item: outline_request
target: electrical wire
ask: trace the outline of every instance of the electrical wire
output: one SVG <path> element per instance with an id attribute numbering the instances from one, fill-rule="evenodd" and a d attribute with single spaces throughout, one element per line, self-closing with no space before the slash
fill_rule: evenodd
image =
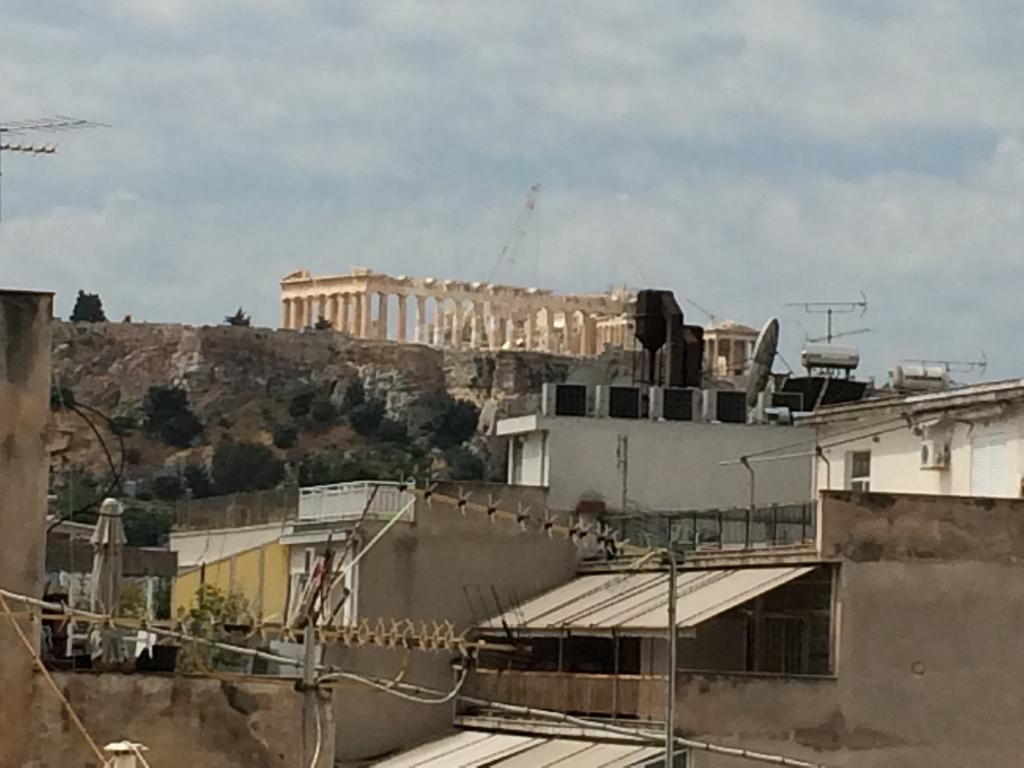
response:
<path id="1" fill-rule="evenodd" d="M 354 673 L 338 670 L 328 673 L 318 678 L 317 683 L 330 682 L 336 680 L 349 680 L 389 694 L 406 701 L 422 704 L 436 705 L 447 703 L 460 696 L 461 690 L 467 680 L 469 669 L 469 665 L 464 665 L 461 670 L 459 678 L 451 690 L 446 693 L 432 691 L 435 695 L 431 696 L 421 695 L 414 695 L 404 692 L 398 689 L 411 685 L 396 678 L 385 683 L 361 674 Z"/>
<path id="2" fill-rule="evenodd" d="M 652 732 L 622 727 L 558 712 L 492 701 L 462 694 L 461 689 L 468 676 L 468 665 L 464 665 L 459 680 L 454 688 L 447 692 L 395 680 L 388 681 L 373 676 L 326 667 L 318 681 L 347 680 L 369 686 L 387 694 L 420 704 L 439 704 L 458 699 L 470 704 L 515 714 L 565 722 L 596 730 L 602 730 L 639 739 L 655 744 L 663 744 L 663 736 Z M 676 743 L 683 747 L 792 768 L 829 768 L 825 765 L 736 747 L 729 747 L 677 736 Z M 241 655 L 260 658 L 280 664 L 302 667 L 300 660 L 197 637 L 152 626 L 148 631 L 205 645 Z M 85 617 L 117 626 L 124 623 L 112 617 L 71 609 L 61 604 L 51 603 L 0 588 L 0 598 L 7 597 L 23 603 Z"/>
<path id="3" fill-rule="evenodd" d="M 63 704 L 76 728 L 98 759 L 101 765 L 107 765 L 108 761 L 96 742 L 89 733 L 81 719 L 52 677 L 35 648 L 14 616 L 4 595 L 0 593 L 0 606 L 6 614 L 11 624 L 25 648 L 32 658 L 35 665 L 39 670 L 51 688 Z"/>
<path id="4" fill-rule="evenodd" d="M 316 768 L 319 761 L 323 740 L 323 730 L 321 720 L 321 714 L 318 696 L 314 695 L 313 700 L 315 715 L 315 722 L 316 742 L 314 751 L 308 766 L 308 768 Z"/>

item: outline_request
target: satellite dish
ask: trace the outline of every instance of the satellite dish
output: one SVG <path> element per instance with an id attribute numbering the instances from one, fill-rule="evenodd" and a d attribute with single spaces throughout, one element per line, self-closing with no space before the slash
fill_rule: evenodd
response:
<path id="1" fill-rule="evenodd" d="M 749 369 L 746 402 L 748 408 L 754 407 L 757 403 L 758 396 L 767 386 L 778 344 L 779 334 L 779 322 L 777 318 L 771 318 L 762 328 L 755 343 L 753 355 Z"/>

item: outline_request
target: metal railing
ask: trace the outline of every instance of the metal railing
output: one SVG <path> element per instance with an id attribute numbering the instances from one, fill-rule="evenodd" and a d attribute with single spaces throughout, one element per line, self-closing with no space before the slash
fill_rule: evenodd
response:
<path id="1" fill-rule="evenodd" d="M 409 502 L 409 495 L 398 482 L 364 481 L 299 488 L 298 522 L 323 522 L 358 521 L 369 503 L 367 514 L 368 519 L 390 518 Z M 402 520 L 413 521 L 412 505 Z M 376 486 L 377 490 L 375 496 L 372 489 Z"/>
<path id="2" fill-rule="evenodd" d="M 813 543 L 816 536 L 816 505 L 812 502 L 773 504 L 754 509 L 736 508 L 671 512 L 647 512 L 615 513 L 608 516 L 606 522 L 617 529 L 625 538 L 654 547 L 663 547 L 671 544 L 676 548 L 695 550 L 738 550 L 771 547 L 788 547 Z"/>

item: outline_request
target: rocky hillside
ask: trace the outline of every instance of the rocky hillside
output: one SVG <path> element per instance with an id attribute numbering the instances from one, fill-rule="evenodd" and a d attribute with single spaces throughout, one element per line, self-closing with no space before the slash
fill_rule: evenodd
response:
<path id="1" fill-rule="evenodd" d="M 88 413 L 114 454 L 123 440 L 127 459 L 126 478 L 143 480 L 194 463 L 209 465 L 215 447 L 227 441 L 265 444 L 293 472 L 302 461 L 326 452 L 343 455 L 374 445 L 375 435 L 344 414 L 352 405 L 353 382 L 361 383 L 367 399 L 381 406 L 392 447 L 403 449 L 404 429 L 424 406 L 444 393 L 474 403 L 479 410 L 479 436 L 466 443 L 473 452 L 500 465 L 500 457 L 488 456 L 487 434 L 496 417 L 529 412 L 538 406 L 540 387 L 545 380 L 599 380 L 629 374 L 629 361 L 615 355 L 587 361 L 520 351 L 477 352 L 441 350 L 422 345 L 357 339 L 331 331 L 308 333 L 228 326 L 206 327 L 126 323 L 56 323 L 54 335 L 55 410 L 50 442 L 56 476 L 85 472 L 98 477 L 111 474 L 103 446 L 80 412 Z M 180 389 L 201 428 L 194 438 L 176 446 L 146 428 L 148 398 L 153 388 Z M 81 405 L 78 412 L 60 408 L 61 395 Z M 115 419 L 119 438 L 99 414 Z"/>

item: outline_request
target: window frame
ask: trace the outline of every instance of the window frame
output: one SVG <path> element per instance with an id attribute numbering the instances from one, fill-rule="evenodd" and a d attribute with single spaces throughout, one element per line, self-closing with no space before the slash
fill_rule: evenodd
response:
<path id="1" fill-rule="evenodd" d="M 863 492 L 870 492 L 871 488 L 871 475 L 872 453 L 870 449 L 847 452 L 847 490 Z M 867 462 L 866 473 L 858 472 L 857 464 L 859 460 L 863 460 L 865 456 Z"/>

